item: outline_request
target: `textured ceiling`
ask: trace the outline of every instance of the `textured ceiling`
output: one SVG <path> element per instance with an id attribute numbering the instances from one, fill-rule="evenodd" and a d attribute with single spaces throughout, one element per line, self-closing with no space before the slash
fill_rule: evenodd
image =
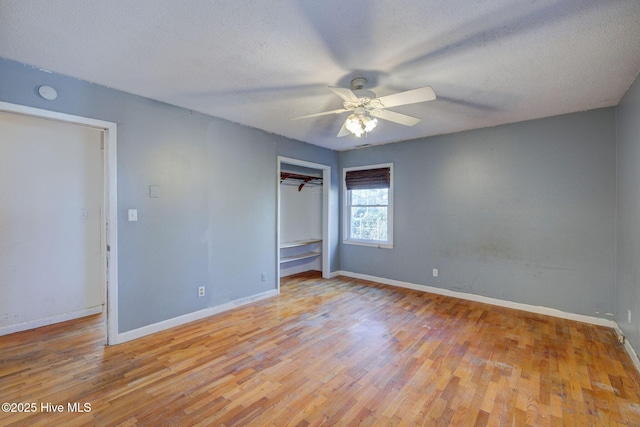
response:
<path id="1" fill-rule="evenodd" d="M 616 105 L 640 71 L 640 0 L 399 0 L 393 1 L 349 0 L 228 0 L 0 0 L 0 57 L 6 58 L 226 119 L 313 144 L 340 150 L 362 145 L 386 143 Z M 423 119 L 414 128 L 383 121 L 366 137 L 336 137 L 346 114 L 291 121 L 289 117 L 342 108 L 342 100 L 326 86 L 348 86 L 351 79 L 358 76 L 369 78 L 369 88 L 379 96 L 429 85 L 437 92 L 438 100 L 391 109 Z"/>

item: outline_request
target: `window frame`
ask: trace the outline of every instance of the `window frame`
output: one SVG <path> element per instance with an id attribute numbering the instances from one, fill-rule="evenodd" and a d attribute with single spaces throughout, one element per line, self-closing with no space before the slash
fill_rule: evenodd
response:
<path id="1" fill-rule="evenodd" d="M 343 243 L 346 244 L 373 247 L 389 249 L 393 249 L 393 220 L 394 180 L 393 163 L 368 165 L 343 168 L 342 172 L 343 200 Z M 347 189 L 346 182 L 346 174 L 350 171 L 374 169 L 389 168 L 390 179 L 388 195 L 387 216 L 387 241 L 360 239 L 355 239 L 350 237 L 351 217 L 351 199 L 350 190 Z"/>

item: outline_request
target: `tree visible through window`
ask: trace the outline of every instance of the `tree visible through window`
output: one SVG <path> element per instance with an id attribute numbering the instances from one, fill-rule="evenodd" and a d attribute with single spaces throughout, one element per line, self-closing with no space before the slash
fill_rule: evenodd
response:
<path id="1" fill-rule="evenodd" d="M 392 228 L 391 213 L 391 165 L 379 165 L 384 167 L 349 168 L 345 169 L 345 225 L 346 229 L 345 242 L 388 246 L 392 245 L 391 232 Z"/>
<path id="2" fill-rule="evenodd" d="M 350 235 L 350 239 L 384 241 L 388 241 L 388 189 L 369 189 L 365 190 L 350 190 L 351 203 L 350 222 L 351 220 Z"/>

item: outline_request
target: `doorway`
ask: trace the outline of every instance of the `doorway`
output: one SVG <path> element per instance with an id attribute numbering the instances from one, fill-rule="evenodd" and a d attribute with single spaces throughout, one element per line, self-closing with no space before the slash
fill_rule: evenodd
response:
<path id="1" fill-rule="evenodd" d="M 4 255 L 0 273 L 3 283 L 3 322 L 0 326 L 0 334 L 11 333 L 105 311 L 107 344 L 118 343 L 117 322 L 117 267 L 115 158 L 116 138 L 116 124 L 6 103 L 0 102 L 1 123 L 4 137 L 0 148 L 3 154 L 3 184 L 0 188 L 6 201 L 0 214 L 0 250 Z"/>
<path id="2" fill-rule="evenodd" d="M 295 247 L 290 244 L 301 245 L 302 250 L 297 252 L 301 255 L 305 255 L 312 254 L 316 246 L 321 249 L 317 256 L 321 261 L 321 268 L 323 278 L 330 278 L 330 257 L 329 206 L 331 182 L 331 166 L 290 158 L 279 156 L 277 166 L 277 175 L 278 183 L 280 184 L 282 180 L 283 165 L 305 168 L 318 173 L 307 174 L 311 177 L 319 177 L 321 191 L 320 236 L 308 236 L 309 239 L 296 240 L 295 242 L 287 242 L 283 241 L 283 227 L 282 220 L 283 216 L 282 207 L 282 185 L 277 186 L 277 249 L 276 247 L 277 259 L 276 264 L 278 293 L 280 290 L 281 268 L 281 264 L 286 261 L 284 251 L 291 250 L 295 251 Z M 314 180 L 309 180 L 306 184 L 313 185 Z M 295 185 L 303 184 L 305 179 L 303 179 Z"/>

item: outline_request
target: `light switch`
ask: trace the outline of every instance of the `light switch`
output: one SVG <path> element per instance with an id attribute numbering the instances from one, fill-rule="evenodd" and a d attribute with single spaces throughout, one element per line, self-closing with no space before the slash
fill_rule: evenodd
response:
<path id="1" fill-rule="evenodd" d="M 85 221 L 88 220 L 88 210 L 84 209 L 81 209 L 80 214 L 80 218 Z"/>
<path id="2" fill-rule="evenodd" d="M 137 221 L 137 209 L 129 209 L 128 212 L 128 220 L 131 221 Z"/>
<path id="3" fill-rule="evenodd" d="M 159 198 L 160 196 L 160 186 L 158 185 L 150 185 L 149 188 L 149 197 L 154 198 Z"/>

